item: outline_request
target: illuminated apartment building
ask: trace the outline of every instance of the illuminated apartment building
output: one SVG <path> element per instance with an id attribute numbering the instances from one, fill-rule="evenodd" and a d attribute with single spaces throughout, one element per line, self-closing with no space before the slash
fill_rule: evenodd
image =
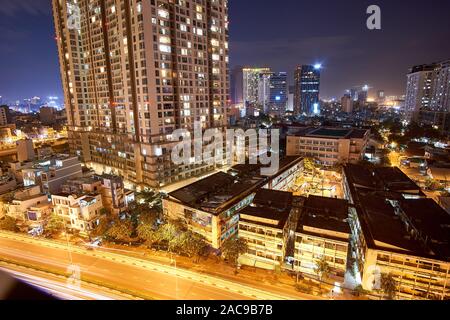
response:
<path id="1" fill-rule="evenodd" d="M 171 163 L 171 134 L 178 128 L 193 129 L 195 121 L 201 121 L 204 129 L 214 127 L 222 128 L 227 125 L 227 107 L 229 94 L 228 53 L 228 0 L 120 0 L 53 0 L 53 10 L 66 108 L 68 112 L 68 129 L 71 152 L 79 156 L 83 162 L 100 173 L 116 173 L 135 186 L 159 187 L 212 170 L 213 166 L 200 165 L 176 166 Z"/>
<path id="2" fill-rule="evenodd" d="M 302 128 L 287 135 L 287 156 L 299 156 L 313 158 L 319 161 L 326 166 L 332 166 L 341 163 L 356 163 L 363 159 L 369 139 L 370 130 L 351 129 L 335 128 L 319 127 L 321 128 Z"/>
<path id="3" fill-rule="evenodd" d="M 368 169 L 361 166 L 349 165 L 344 168 L 344 185 L 346 196 L 350 203 L 349 223 L 351 228 L 350 253 L 355 262 L 353 266 L 357 281 L 361 283 L 364 289 L 375 291 L 379 289 L 381 276 L 390 274 L 394 279 L 396 288 L 394 296 L 398 299 L 414 299 L 448 300 L 450 296 L 450 215 L 432 199 L 427 199 L 417 186 L 397 168 L 388 168 Z"/>
<path id="4" fill-rule="evenodd" d="M 265 189 L 260 189 L 256 194 L 251 204 L 240 211 L 239 226 L 239 238 L 246 240 L 248 247 L 247 252 L 240 256 L 239 260 L 241 264 L 272 270 L 282 267 L 285 255 L 286 244 L 288 236 L 294 222 L 295 208 L 293 195 L 288 192 L 277 191 Z"/>
<path id="5" fill-rule="evenodd" d="M 343 280 L 347 267 L 347 261 L 350 233 L 350 229 L 348 221 L 348 204 L 346 200 L 312 196 L 305 199 L 295 233 L 295 248 L 293 258 L 293 270 L 310 275 L 316 275 L 315 269 L 319 260 L 323 259 L 327 262 L 331 269 L 331 274 Z"/>
<path id="6" fill-rule="evenodd" d="M 417 120 L 420 112 L 423 111 L 446 112 L 450 112 L 450 60 L 440 62 L 426 65 L 415 66 L 412 68 L 407 76 L 407 85 L 406 92 L 405 109 L 408 120 L 414 119 Z"/>

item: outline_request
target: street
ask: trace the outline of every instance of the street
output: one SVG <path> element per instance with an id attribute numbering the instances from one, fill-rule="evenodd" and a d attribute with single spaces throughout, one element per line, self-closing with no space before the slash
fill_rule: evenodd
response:
<path id="1" fill-rule="evenodd" d="M 1 232 L 0 237 L 0 259 L 36 266 L 43 269 L 55 270 L 65 274 L 70 266 L 76 266 L 80 269 L 82 281 L 93 281 L 97 284 L 104 284 L 108 287 L 139 297 L 147 299 L 203 300 L 247 300 L 251 299 L 270 300 L 292 299 L 293 298 L 265 291 L 250 286 L 189 271 L 166 266 L 144 260 L 107 252 L 89 251 L 76 247 L 68 248 L 61 244 L 49 241 L 34 239 L 24 236 Z"/>

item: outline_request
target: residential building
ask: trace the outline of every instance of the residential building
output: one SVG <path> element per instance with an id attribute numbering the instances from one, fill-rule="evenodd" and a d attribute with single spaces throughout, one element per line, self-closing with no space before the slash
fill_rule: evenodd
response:
<path id="1" fill-rule="evenodd" d="M 8 109 L 6 107 L 2 106 L 0 108 L 0 126 L 6 126 L 8 123 Z"/>
<path id="2" fill-rule="evenodd" d="M 35 158 L 35 154 L 33 140 L 29 139 L 25 139 L 17 141 L 17 160 L 20 162 L 29 161 L 33 161 Z"/>
<path id="3" fill-rule="evenodd" d="M 408 120 L 417 120 L 420 112 L 425 111 L 443 112 L 446 113 L 450 112 L 450 60 L 425 65 L 413 66 L 407 76 L 407 82 L 405 108 L 406 114 Z"/>
<path id="4" fill-rule="evenodd" d="M 192 0 L 176 1 L 166 0 L 144 1 L 128 0 L 120 3 L 112 1 L 71 0 L 67 1 L 52 0 L 61 73 L 68 119 L 68 131 L 71 154 L 79 156 L 85 164 L 100 173 L 117 173 L 136 186 L 157 188 L 180 180 L 186 177 L 213 170 L 215 166 L 205 165 L 176 166 L 170 160 L 172 146 L 171 135 L 176 129 L 183 128 L 193 130 L 195 121 L 200 121 L 204 129 L 215 127 L 220 128 L 227 126 L 227 113 L 229 93 L 228 48 L 228 1 L 206 0 L 202 1 Z"/>
<path id="5" fill-rule="evenodd" d="M 353 102 L 350 96 L 351 95 L 345 95 L 341 98 L 341 102 L 342 110 L 343 112 L 351 114 L 353 111 Z"/>
<path id="6" fill-rule="evenodd" d="M 98 221 L 103 207 L 101 195 L 97 193 L 80 195 L 60 193 L 51 195 L 54 213 L 58 215 L 63 219 L 67 229 L 74 231 L 78 231 L 83 234 L 89 234 L 89 231 L 93 230 L 98 225 Z"/>
<path id="7" fill-rule="evenodd" d="M 351 240 L 351 257 L 356 261 L 353 267 L 357 282 L 361 283 L 364 289 L 375 291 L 381 289 L 381 278 L 385 275 L 393 276 L 396 286 L 395 298 L 400 299 L 415 299 L 448 300 L 450 293 L 448 285 L 450 278 L 450 215 L 431 199 L 427 199 L 417 186 L 397 168 L 388 168 L 370 169 L 360 166 L 350 165 L 344 168 L 344 186 L 347 198 L 351 204 L 349 219 L 352 233 Z"/>
<path id="8" fill-rule="evenodd" d="M 17 184 L 16 180 L 14 176 L 10 174 L 6 174 L 0 177 L 0 195 L 16 189 L 17 185 Z"/>
<path id="9" fill-rule="evenodd" d="M 280 170 L 274 175 L 269 177 L 261 175 L 261 165 L 235 165 L 228 173 L 219 172 L 169 194 L 168 198 L 163 200 L 163 206 L 164 214 L 171 219 L 181 219 L 187 222 L 191 230 L 204 236 L 213 248 L 219 249 L 226 240 L 237 233 L 238 229 L 239 217 L 238 211 L 251 204 L 257 191 L 262 188 L 268 189 L 273 188 L 280 190 L 287 188 L 293 179 L 288 175 L 297 176 L 302 173 L 298 169 L 303 168 L 303 159 L 296 157 L 291 157 L 280 161 Z"/>
<path id="10" fill-rule="evenodd" d="M 287 137 L 286 147 L 287 151 L 287 156 L 299 156 L 313 158 L 319 161 L 326 166 L 333 166 L 338 164 L 355 163 L 363 159 L 367 145 L 369 141 L 370 134 L 370 130 L 334 128 L 322 127 L 316 128 L 308 127 L 306 128 L 299 128 L 294 134 L 292 130 Z"/>
<path id="11" fill-rule="evenodd" d="M 240 210 L 239 227 L 239 238 L 243 239 L 247 242 L 248 248 L 247 252 L 240 256 L 239 261 L 242 264 L 254 267 L 272 270 L 281 268 L 284 262 L 287 239 L 289 236 L 289 231 L 293 228 L 294 218 L 294 202 L 292 193 L 265 189 L 261 189 L 256 192 L 255 197 L 250 205 Z"/>
<path id="12" fill-rule="evenodd" d="M 246 106 L 251 105 L 257 105 L 261 104 L 260 95 L 260 83 L 263 78 L 262 76 L 271 74 L 271 70 L 268 68 L 243 68 L 243 101 Z"/>
<path id="13" fill-rule="evenodd" d="M 40 109 L 39 113 L 39 117 L 42 124 L 47 125 L 51 125 L 55 123 L 56 119 L 56 114 L 57 110 L 55 108 L 46 106 L 42 106 Z"/>
<path id="14" fill-rule="evenodd" d="M 21 225 L 26 225 L 29 219 L 27 213 L 30 208 L 42 204 L 48 203 L 49 201 L 48 196 L 42 193 L 39 186 L 34 186 L 32 187 L 24 187 L 16 189 L 8 193 L 1 195 L 0 204 L 0 210 L 2 213 L 0 215 L 7 215 L 12 217 L 18 220 Z"/>
<path id="15" fill-rule="evenodd" d="M 52 194 L 60 192 L 62 186 L 68 179 L 81 176 L 82 174 L 82 168 L 80 163 L 77 157 L 63 156 L 58 158 L 50 165 L 46 171 L 42 172 L 41 177 L 42 188 L 43 192 L 48 194 Z"/>
<path id="16" fill-rule="evenodd" d="M 348 221 L 349 212 L 347 200 L 310 196 L 304 200 L 295 233 L 295 248 L 292 261 L 292 270 L 317 277 L 315 270 L 317 266 L 317 262 L 323 259 L 327 262 L 331 269 L 329 274 L 336 276 L 339 280 L 343 280 L 347 269 L 347 259 L 350 235 L 350 227 Z"/>
<path id="17" fill-rule="evenodd" d="M 320 113 L 319 98 L 320 91 L 320 87 L 321 65 L 317 64 L 318 65 L 306 65 L 298 66 L 295 71 L 295 84 L 294 113 L 295 115 L 306 114 L 308 115 Z"/>

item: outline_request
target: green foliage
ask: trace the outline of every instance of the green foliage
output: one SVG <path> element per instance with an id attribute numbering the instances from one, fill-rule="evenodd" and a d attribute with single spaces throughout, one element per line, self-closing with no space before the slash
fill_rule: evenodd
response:
<path id="1" fill-rule="evenodd" d="M 178 243 L 180 252 L 185 254 L 189 257 L 197 259 L 195 260 L 197 263 L 201 256 L 207 252 L 208 246 L 203 236 L 197 234 L 190 231 L 187 231 L 182 234 Z"/>
<path id="2" fill-rule="evenodd" d="M 240 238 L 234 237 L 225 241 L 225 242 L 222 247 L 222 253 L 224 257 L 224 258 L 237 267 L 238 260 L 239 256 L 247 252 L 248 248 L 247 242 L 244 239 Z"/>
<path id="3" fill-rule="evenodd" d="M 133 224 L 130 220 L 125 220 L 115 219 L 112 225 L 106 233 L 107 237 L 117 241 L 124 242 L 130 242 L 132 239 L 132 235 L 134 231 Z"/>
<path id="4" fill-rule="evenodd" d="M 90 232 L 90 236 L 95 237 L 100 237 L 105 236 L 111 225 L 111 221 L 108 215 L 101 215 L 99 219 L 99 224 Z"/>
<path id="5" fill-rule="evenodd" d="M 394 278 L 391 274 L 381 274 L 381 284 L 380 282 L 381 287 L 381 291 L 386 295 L 388 299 L 393 300 L 395 299 L 395 295 L 397 291 L 397 286 L 396 282 Z"/>
<path id="6" fill-rule="evenodd" d="M 318 276 L 321 282 L 329 277 L 331 271 L 331 267 L 330 266 L 326 260 L 324 256 L 323 257 L 315 262 L 315 266 L 314 270 L 315 272 Z"/>
<path id="7" fill-rule="evenodd" d="M 44 229 L 46 234 L 49 236 L 54 237 L 59 235 L 65 228 L 64 220 L 58 215 L 56 213 L 52 213 L 47 222 Z"/>
<path id="8" fill-rule="evenodd" d="M 15 232 L 18 231 L 17 222 L 17 220 L 12 217 L 8 216 L 3 217 L 5 218 L 0 219 L 0 229 L 2 230 L 11 231 Z"/>

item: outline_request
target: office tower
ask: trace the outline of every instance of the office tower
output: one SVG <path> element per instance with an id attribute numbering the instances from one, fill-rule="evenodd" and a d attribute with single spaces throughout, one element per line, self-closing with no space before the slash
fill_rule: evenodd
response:
<path id="1" fill-rule="evenodd" d="M 320 82 L 320 71 L 322 66 L 319 64 L 314 65 L 308 65 L 298 66 L 295 72 L 295 92 L 294 113 L 295 115 L 306 114 L 310 115 L 319 113 L 319 104 Z"/>
<path id="2" fill-rule="evenodd" d="M 136 186 L 147 186 L 158 188 L 185 178 L 200 174 L 211 169 L 198 164 L 187 166 L 175 166 L 171 161 L 171 133 L 178 128 L 193 129 L 195 121 L 201 121 L 204 129 L 212 127 L 223 127 L 227 125 L 227 107 L 229 96 L 228 49 L 228 1 L 208 0 L 153 0 L 149 1 L 131 0 L 116 1 L 110 0 L 53 0 L 53 11 L 65 99 L 65 105 L 68 112 L 70 151 L 78 155 L 90 167 L 101 173 L 117 173 Z"/>
<path id="3" fill-rule="evenodd" d="M 418 115 L 419 111 L 450 112 L 450 60 L 426 65 L 415 66 L 412 68 L 407 76 L 407 82 L 405 108 L 407 116 L 410 119 L 414 118 Z"/>
<path id="4" fill-rule="evenodd" d="M 247 115 L 253 115 L 254 110 L 259 110 L 264 108 L 263 103 L 260 99 L 260 81 L 266 79 L 267 75 L 271 73 L 270 68 L 243 68 L 243 99 L 245 106 L 247 110 Z"/>
<path id="5" fill-rule="evenodd" d="M 259 75 L 258 97 L 258 103 L 261 107 L 261 111 L 265 113 L 265 114 L 269 113 L 270 98 L 271 88 L 271 78 L 273 74 L 274 73 L 268 72 L 264 72 Z"/>
<path id="6" fill-rule="evenodd" d="M 352 113 L 353 111 L 353 101 L 350 95 L 351 94 L 346 94 L 348 95 L 344 95 L 341 99 L 342 111 L 346 113 Z"/>
<path id="7" fill-rule="evenodd" d="M 366 104 L 368 99 L 369 86 L 368 85 L 364 85 L 358 92 L 358 97 L 357 101 L 362 105 Z"/>
<path id="8" fill-rule="evenodd" d="M 232 104 L 240 104 L 244 102 L 243 93 L 243 70 L 242 66 L 236 66 L 231 73 L 230 89 L 231 101 Z"/>
<path id="9" fill-rule="evenodd" d="M 295 86 L 289 86 L 288 91 L 288 98 L 287 107 L 287 111 L 291 111 L 292 112 L 294 111 L 294 107 L 295 91 Z"/>
<path id="10" fill-rule="evenodd" d="M 274 73 L 270 76 L 270 80 L 269 107 L 268 113 L 276 115 L 281 117 L 285 115 L 288 99 L 288 95 L 287 72 L 277 72 L 279 73 Z"/>

